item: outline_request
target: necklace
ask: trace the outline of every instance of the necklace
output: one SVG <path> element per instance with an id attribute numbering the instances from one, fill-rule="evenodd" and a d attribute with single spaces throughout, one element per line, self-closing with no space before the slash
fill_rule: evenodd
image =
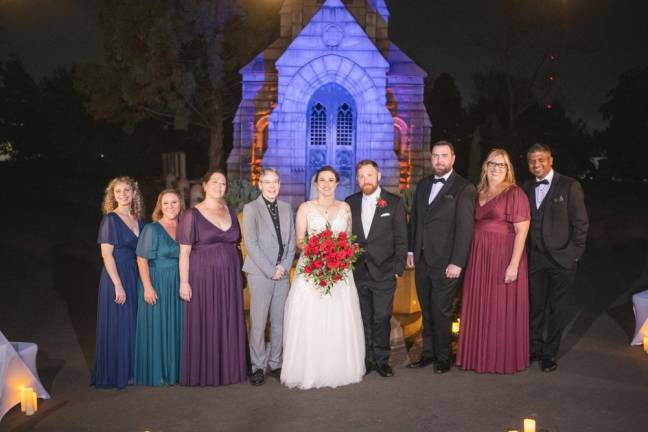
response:
<path id="1" fill-rule="evenodd" d="M 331 204 L 327 206 L 325 206 L 322 204 L 317 203 L 319 204 L 317 204 L 322 210 L 323 208 L 324 214 L 328 215 L 330 209 L 334 207 L 335 205 L 335 203 Z"/>

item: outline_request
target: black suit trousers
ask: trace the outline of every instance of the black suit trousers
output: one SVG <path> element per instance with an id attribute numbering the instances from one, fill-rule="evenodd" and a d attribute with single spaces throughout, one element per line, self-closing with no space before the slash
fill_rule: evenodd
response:
<path id="1" fill-rule="evenodd" d="M 396 287 L 395 276 L 385 281 L 373 281 L 367 273 L 362 273 L 355 281 L 358 292 L 363 323 L 365 340 L 365 364 L 387 365 L 390 354 L 390 338 L 391 326 L 390 322 L 393 308 L 393 300 Z"/>
<path id="2" fill-rule="evenodd" d="M 529 254 L 529 285 L 530 307 L 530 330 L 531 354 L 541 354 L 543 358 L 554 359 L 558 354 L 562 336 L 569 319 L 569 291 L 574 282 L 576 273 L 576 269 L 566 269 L 556 264 L 542 252 L 531 250 Z"/>
<path id="3" fill-rule="evenodd" d="M 451 331 L 452 323 L 452 303 L 460 278 L 450 279 L 445 276 L 445 269 L 435 269 L 430 267 L 422 256 L 420 262 L 416 263 L 415 274 L 417 294 L 422 312 L 423 325 L 422 338 L 423 345 L 422 352 L 422 358 L 434 358 L 440 361 L 450 361 L 452 353 L 451 347 L 452 335 Z"/>

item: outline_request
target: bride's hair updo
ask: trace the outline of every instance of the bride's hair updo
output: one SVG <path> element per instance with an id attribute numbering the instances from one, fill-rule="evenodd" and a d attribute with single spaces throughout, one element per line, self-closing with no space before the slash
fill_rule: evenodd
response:
<path id="1" fill-rule="evenodd" d="M 332 167 L 332 166 L 328 165 L 321 167 L 316 173 L 314 179 L 315 184 L 318 180 L 320 174 L 327 171 L 333 173 L 337 183 L 338 181 L 339 183 L 340 179 L 338 172 Z"/>

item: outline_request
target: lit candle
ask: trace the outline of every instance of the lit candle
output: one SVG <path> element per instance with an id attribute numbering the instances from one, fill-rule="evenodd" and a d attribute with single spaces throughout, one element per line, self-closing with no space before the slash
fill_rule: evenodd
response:
<path id="1" fill-rule="evenodd" d="M 28 417 L 34 414 L 33 393 L 33 389 L 30 387 L 28 387 L 24 389 L 25 409 L 25 413 Z"/>
<path id="2" fill-rule="evenodd" d="M 27 403 L 26 396 L 26 388 L 23 386 L 21 386 L 20 389 L 21 412 L 26 412 Z"/>
<path id="3" fill-rule="evenodd" d="M 644 336 L 643 341 L 643 346 L 645 353 L 647 353 L 648 355 L 648 336 Z"/>
<path id="4" fill-rule="evenodd" d="M 533 419 L 526 419 L 525 417 L 523 425 L 524 427 L 524 432 L 536 432 L 536 421 Z"/>
<path id="5" fill-rule="evenodd" d="M 32 406 L 33 412 L 36 412 L 38 408 L 38 403 L 37 399 L 38 397 L 36 392 L 34 391 L 32 391 Z"/>
<path id="6" fill-rule="evenodd" d="M 457 321 L 452 322 L 452 333 L 454 334 L 458 334 L 460 330 L 460 321 L 458 318 Z"/>

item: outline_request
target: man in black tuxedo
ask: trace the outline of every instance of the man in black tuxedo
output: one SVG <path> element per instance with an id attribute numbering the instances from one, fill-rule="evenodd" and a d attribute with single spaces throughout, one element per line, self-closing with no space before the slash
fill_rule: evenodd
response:
<path id="1" fill-rule="evenodd" d="M 399 197 L 382 189 L 379 184 L 381 177 L 378 165 L 373 160 L 363 160 L 356 165 L 357 181 L 361 191 L 346 198 L 346 202 L 350 205 L 352 214 L 352 234 L 357 236 L 357 241 L 364 252 L 355 265 L 353 273 L 359 296 L 365 339 L 365 363 L 367 374 L 374 370 L 384 377 L 393 377 L 393 371 L 388 363 L 390 352 L 390 321 L 392 314 L 394 293 L 396 288 L 396 278 L 404 272 L 407 253 L 407 226 L 405 209 Z"/>
<path id="2" fill-rule="evenodd" d="M 530 201 L 531 213 L 531 224 L 528 237 L 530 313 L 530 345 L 531 361 L 540 360 L 540 368 L 546 372 L 554 371 L 557 367 L 556 359 L 562 335 L 568 320 L 568 292 L 574 281 L 578 262 L 584 253 L 589 224 L 582 187 L 577 180 L 557 173 L 552 169 L 553 159 L 550 148 L 543 144 L 538 143 L 530 147 L 527 153 L 527 160 L 530 172 L 535 178 L 524 183 L 523 187 Z M 545 326 L 547 335 L 544 337 Z"/>
<path id="3" fill-rule="evenodd" d="M 451 341 L 452 303 L 461 272 L 465 268 L 473 234 L 476 188 L 470 182 L 453 171 L 455 157 L 454 146 L 446 141 L 439 141 L 433 145 L 431 152 L 433 174 L 421 180 L 416 188 L 409 227 L 409 252 L 407 262 L 408 266 L 416 268 L 415 274 L 417 294 L 423 315 L 423 348 L 420 360 L 408 366 L 414 368 L 423 368 L 435 362 L 435 372 L 444 373 L 450 370 L 452 363 Z"/>

